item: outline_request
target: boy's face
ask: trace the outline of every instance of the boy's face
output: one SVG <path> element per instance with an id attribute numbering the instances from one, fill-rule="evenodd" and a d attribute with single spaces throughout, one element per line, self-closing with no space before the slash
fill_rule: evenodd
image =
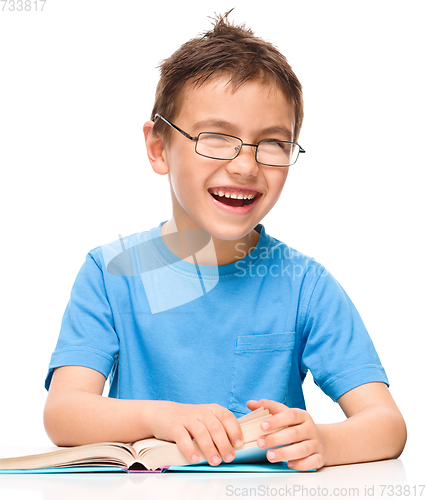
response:
<path id="1" fill-rule="evenodd" d="M 195 143 L 171 128 L 169 139 L 163 153 L 163 159 L 169 172 L 174 216 L 177 226 L 183 228 L 200 228 L 208 232 L 215 238 L 223 240 L 237 240 L 246 236 L 265 216 L 277 202 L 287 177 L 289 167 L 274 167 L 257 164 L 253 148 L 245 145 L 234 160 L 220 160 L 203 157 L 195 152 Z M 220 76 L 196 88 L 187 86 L 179 114 L 173 119 L 173 123 L 194 137 L 201 132 L 212 132 L 228 134 L 241 138 L 244 143 L 256 144 L 260 141 L 270 139 L 290 141 L 294 123 L 294 111 L 282 91 L 275 85 L 252 81 L 247 82 L 233 92 L 228 77 Z M 241 205 L 242 201 L 230 201 L 225 197 L 211 196 L 221 191 L 231 195 L 256 194 L 254 202 L 241 207 L 234 207 L 220 201 Z"/>

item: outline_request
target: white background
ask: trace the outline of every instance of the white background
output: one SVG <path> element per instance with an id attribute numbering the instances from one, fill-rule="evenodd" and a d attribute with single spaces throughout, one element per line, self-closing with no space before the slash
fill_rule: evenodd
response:
<path id="1" fill-rule="evenodd" d="M 0 158 L 1 172 L 0 377 L 1 383 L 0 444 L 50 445 L 41 421 L 45 397 L 44 380 L 74 279 L 89 249 L 121 236 L 148 229 L 171 217 L 167 178 L 154 174 L 146 158 L 141 125 L 150 117 L 158 75 L 157 65 L 184 42 L 211 27 L 208 16 L 235 8 L 230 17 L 238 24 L 245 22 L 256 34 L 276 45 L 287 57 L 304 88 L 305 118 L 299 142 L 307 151 L 291 170 L 281 200 L 263 222 L 268 233 L 322 262 L 340 282 L 360 311 L 389 377 L 393 395 L 407 422 L 410 437 L 403 457 L 414 457 L 426 444 L 421 406 L 425 397 L 422 368 L 425 361 L 426 241 L 425 234 L 426 130 L 425 13 L 424 1 L 291 1 L 253 2 L 248 0 L 164 2 L 93 0 L 83 1 L 47 0 L 42 12 L 0 12 Z M 319 423 L 344 419 L 341 410 L 308 380 L 306 384 L 307 408 Z"/>

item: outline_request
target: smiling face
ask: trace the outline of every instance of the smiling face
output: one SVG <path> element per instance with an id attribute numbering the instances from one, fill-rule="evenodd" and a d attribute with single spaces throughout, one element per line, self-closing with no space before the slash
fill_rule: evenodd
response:
<path id="1" fill-rule="evenodd" d="M 252 230 L 274 206 L 280 195 L 288 174 L 288 167 L 275 167 L 258 164 L 255 159 L 254 148 L 245 145 L 234 160 L 218 160 L 201 156 L 195 152 L 195 143 L 171 128 L 160 159 L 164 171 L 152 167 L 160 173 L 169 173 L 175 223 L 178 228 L 200 228 L 210 233 L 214 239 L 234 242 L 253 239 Z M 283 93 L 276 85 L 255 80 L 244 83 L 235 91 L 228 83 L 229 77 L 219 76 L 198 87 L 187 86 L 183 96 L 179 114 L 173 118 L 173 123 L 192 136 L 196 136 L 201 132 L 213 132 L 227 134 L 241 138 L 244 143 L 256 144 L 263 140 L 275 140 L 290 141 L 294 123 L 293 109 Z"/>

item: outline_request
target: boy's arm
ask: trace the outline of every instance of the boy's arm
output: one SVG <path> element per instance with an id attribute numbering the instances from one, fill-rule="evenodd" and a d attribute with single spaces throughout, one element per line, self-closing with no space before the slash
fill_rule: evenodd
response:
<path id="1" fill-rule="evenodd" d="M 243 438 L 240 426 L 235 416 L 228 410 L 216 404 L 194 405 L 163 401 L 122 400 L 102 396 L 105 380 L 102 374 L 92 369 L 78 366 L 66 366 L 55 369 L 53 375 L 44 411 L 44 422 L 46 431 L 51 440 L 58 446 L 70 446 L 109 441 L 128 443 L 150 437 L 176 442 L 183 453 L 191 461 L 199 461 L 197 450 L 192 440 L 192 436 L 211 465 L 216 465 L 223 460 L 229 462 L 235 457 L 233 445 Z"/>
<path id="2" fill-rule="evenodd" d="M 349 391 L 339 398 L 338 402 L 348 418 L 343 422 L 332 424 L 319 424 L 318 428 L 324 441 L 327 452 L 325 465 L 334 465 L 364 462 L 393 458 L 397 458 L 403 451 L 407 436 L 405 422 L 395 402 L 392 397 L 386 384 L 382 383 L 367 383 Z"/>
<path id="3" fill-rule="evenodd" d="M 267 425 L 262 424 L 262 429 L 270 431 L 287 425 L 284 430 L 260 437 L 258 443 L 261 448 L 284 446 L 266 454 L 271 462 L 287 460 L 289 467 L 301 470 L 309 470 L 326 466 L 365 462 L 398 457 L 403 450 L 406 440 L 406 428 L 405 423 L 385 383 L 366 383 L 349 391 L 339 398 L 338 402 L 348 418 L 343 422 L 331 424 L 315 424 L 308 412 L 295 408 L 289 408 L 282 404 L 270 400 L 250 401 L 246 404 L 251 411 L 261 406 L 268 409 L 274 415 L 265 420 Z M 272 459 L 270 453 L 275 454 Z"/>

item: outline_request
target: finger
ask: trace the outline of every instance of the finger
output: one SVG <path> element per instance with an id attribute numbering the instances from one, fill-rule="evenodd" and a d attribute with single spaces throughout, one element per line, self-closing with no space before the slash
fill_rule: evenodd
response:
<path id="1" fill-rule="evenodd" d="M 230 462 L 235 459 L 235 451 L 232 443 L 243 439 L 243 438 L 240 426 L 237 421 L 236 417 L 230 412 L 227 410 L 224 412 L 220 411 L 220 416 L 221 420 L 213 414 L 210 419 L 209 417 L 203 422 L 207 428 L 211 438 L 223 461 Z"/>
<path id="2" fill-rule="evenodd" d="M 300 471 L 307 471 L 316 469 L 317 470 L 323 467 L 325 462 L 321 454 L 316 453 L 302 459 L 296 460 L 288 461 L 287 466 L 292 469 Z"/>
<path id="3" fill-rule="evenodd" d="M 223 426 L 212 414 L 210 419 L 209 416 L 205 417 L 204 421 L 198 421 L 192 424 L 187 429 L 194 438 L 201 451 L 211 466 L 219 465 L 222 460 L 230 462 L 235 458 L 234 449 L 230 442 Z"/>
<path id="4" fill-rule="evenodd" d="M 305 422 L 294 426 L 290 426 L 259 436 L 257 441 L 259 448 L 268 448 L 283 445 L 287 445 L 303 441 L 310 440 L 316 437 L 316 436 L 311 427 Z"/>
<path id="5" fill-rule="evenodd" d="M 232 412 L 225 408 L 218 405 L 218 408 L 213 408 L 213 413 L 216 417 L 221 423 L 228 437 L 230 443 L 232 447 L 239 447 L 243 442 L 243 435 L 241 427 L 235 416 Z"/>
<path id="6" fill-rule="evenodd" d="M 196 421 L 186 427 L 188 432 L 194 439 L 201 452 L 210 465 L 218 465 L 221 461 L 221 455 L 214 443 L 206 422 Z"/>
<path id="7" fill-rule="evenodd" d="M 191 436 L 188 432 L 184 427 L 179 427 L 176 431 L 174 437 L 175 442 L 180 450 L 189 461 L 193 463 L 197 462 L 203 459 L 200 455 L 200 450 L 198 450 Z"/>
<path id="8" fill-rule="evenodd" d="M 314 454 L 314 453 L 318 453 L 318 449 L 316 449 L 315 444 L 311 441 L 305 441 L 291 445 L 275 448 L 268 450 L 267 454 L 267 458 L 270 462 L 289 461 L 294 461 L 306 458 Z"/>
<path id="9" fill-rule="evenodd" d="M 299 425 L 305 423 L 309 417 L 307 412 L 298 408 L 291 408 L 281 405 L 282 407 L 281 411 L 272 415 L 272 416 L 265 419 L 261 424 L 261 429 L 267 432 L 270 432 L 281 428 Z"/>
<path id="10" fill-rule="evenodd" d="M 288 407 L 285 405 L 276 401 L 265 399 L 260 399 L 262 400 L 254 401 L 258 406 L 256 407 L 264 407 L 264 408 L 269 410 L 269 412 L 273 415 L 282 411 Z M 250 400 L 251 402 L 254 400 Z"/>
<path id="11" fill-rule="evenodd" d="M 248 408 L 252 411 L 253 411 L 261 407 L 262 407 L 262 405 L 260 401 L 252 400 L 248 400 L 246 404 Z"/>

